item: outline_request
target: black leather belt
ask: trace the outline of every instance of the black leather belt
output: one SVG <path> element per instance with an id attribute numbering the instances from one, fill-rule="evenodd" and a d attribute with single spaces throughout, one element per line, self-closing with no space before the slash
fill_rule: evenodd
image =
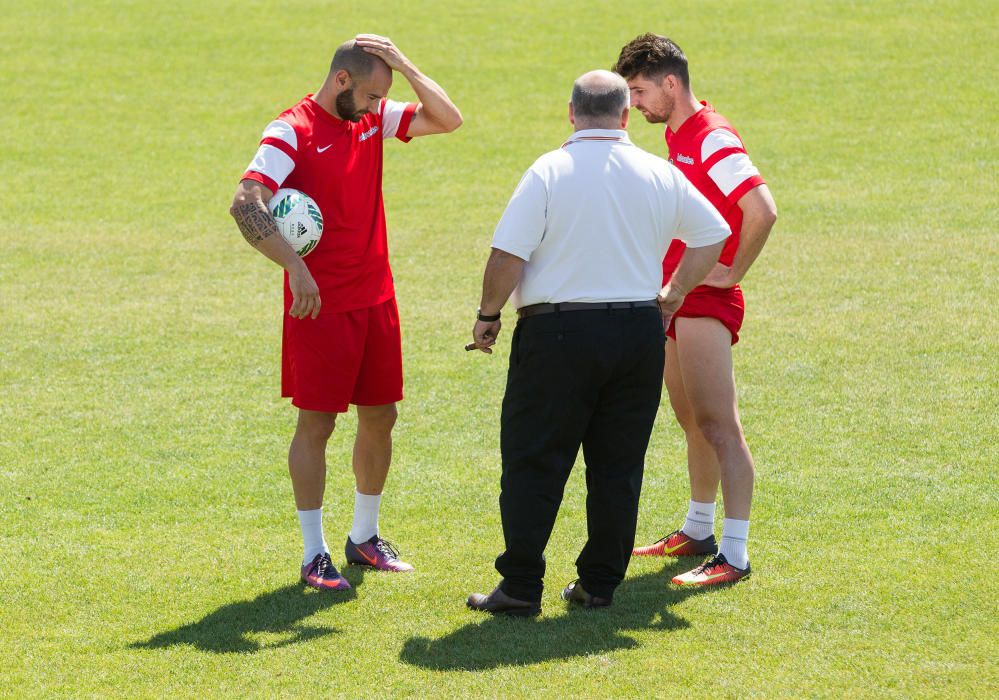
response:
<path id="1" fill-rule="evenodd" d="M 541 303 L 522 307 L 517 311 L 519 318 L 525 318 L 536 315 L 560 312 L 600 310 L 650 308 L 657 308 L 658 304 L 656 300 L 646 301 L 588 303 L 584 302 Z"/>

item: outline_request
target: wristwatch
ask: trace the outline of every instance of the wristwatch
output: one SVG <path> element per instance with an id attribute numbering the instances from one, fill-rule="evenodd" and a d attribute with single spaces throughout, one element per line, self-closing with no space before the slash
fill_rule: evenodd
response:
<path id="1" fill-rule="evenodd" d="M 478 321 L 484 322 L 491 323 L 499 320 L 501 316 L 501 312 L 497 312 L 496 314 L 492 315 L 485 315 L 481 312 L 481 308 L 478 308 L 476 312 Z"/>

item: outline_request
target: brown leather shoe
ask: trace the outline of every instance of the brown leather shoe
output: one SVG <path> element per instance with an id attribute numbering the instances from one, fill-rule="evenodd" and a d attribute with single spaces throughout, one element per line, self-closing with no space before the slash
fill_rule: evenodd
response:
<path id="1" fill-rule="evenodd" d="M 541 607 L 539 602 L 524 601 L 510 597 L 497 587 L 489 594 L 473 593 L 467 598 L 466 605 L 471 609 L 496 614 L 502 614 L 514 616 L 538 616 L 541 612 Z"/>
<path id="2" fill-rule="evenodd" d="M 562 599 L 568 602 L 580 604 L 585 608 L 609 607 L 612 603 L 611 599 L 591 595 L 585 591 L 578 580 L 568 584 L 563 590 L 561 594 Z"/>

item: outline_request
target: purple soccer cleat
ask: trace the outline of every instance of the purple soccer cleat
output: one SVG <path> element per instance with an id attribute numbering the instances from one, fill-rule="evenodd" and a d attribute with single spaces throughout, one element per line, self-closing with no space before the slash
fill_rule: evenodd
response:
<path id="1" fill-rule="evenodd" d="M 350 584 L 338 571 L 332 563 L 329 553 L 322 553 L 315 556 L 313 560 L 301 567 L 301 581 L 311 587 L 322 590 L 346 590 L 351 588 Z"/>
<path id="2" fill-rule="evenodd" d="M 379 570 L 398 572 L 407 572 L 415 570 L 413 566 L 399 559 L 399 552 L 387 541 L 376 535 L 361 544 L 355 544 L 348 536 L 345 547 L 345 553 L 348 564 L 355 564 L 369 566 Z"/>

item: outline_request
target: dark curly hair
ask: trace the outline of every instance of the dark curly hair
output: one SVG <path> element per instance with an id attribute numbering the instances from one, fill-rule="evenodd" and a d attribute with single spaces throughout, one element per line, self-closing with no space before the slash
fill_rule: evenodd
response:
<path id="1" fill-rule="evenodd" d="M 660 81 L 665 75 L 674 75 L 685 87 L 689 89 L 689 76 L 687 59 L 681 48 L 667 37 L 650 33 L 646 33 L 637 37 L 624 46 L 613 70 L 628 80 L 637 76 Z"/>

